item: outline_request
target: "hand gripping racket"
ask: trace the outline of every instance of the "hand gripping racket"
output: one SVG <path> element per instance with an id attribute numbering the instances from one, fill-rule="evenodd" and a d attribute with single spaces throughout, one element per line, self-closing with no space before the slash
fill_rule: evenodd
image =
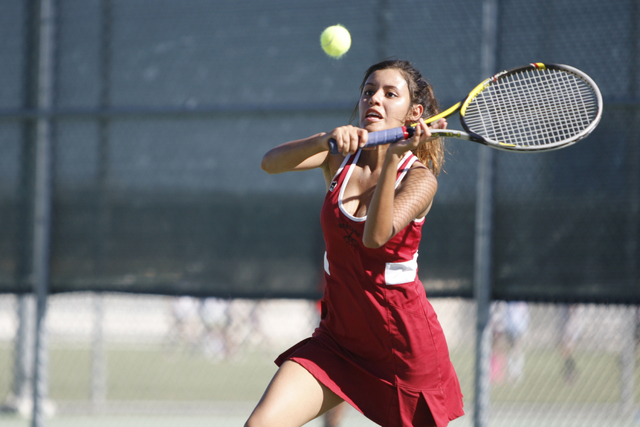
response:
<path id="1" fill-rule="evenodd" d="M 602 96 L 595 82 L 583 72 L 567 65 L 535 63 L 498 73 L 479 84 L 465 99 L 439 114 L 424 120 L 428 124 L 459 111 L 461 124 L 465 131 L 431 129 L 432 136 L 457 138 L 484 144 L 491 147 L 509 151 L 530 152 L 560 149 L 568 146 L 588 136 L 600 122 L 603 106 Z M 410 138 L 415 132 L 415 125 L 407 126 L 369 133 L 366 147 L 396 142 Z M 332 138 L 329 142 L 331 154 L 338 154 L 336 141 Z"/>

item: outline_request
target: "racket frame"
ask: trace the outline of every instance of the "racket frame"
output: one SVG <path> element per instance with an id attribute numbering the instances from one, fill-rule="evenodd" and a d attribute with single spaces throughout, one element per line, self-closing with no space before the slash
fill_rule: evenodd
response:
<path id="1" fill-rule="evenodd" d="M 427 124 L 435 122 L 442 118 L 448 117 L 454 113 L 459 112 L 461 124 L 464 130 L 432 129 L 431 134 L 435 137 L 447 137 L 466 140 L 486 145 L 500 150 L 520 152 L 532 152 L 551 151 L 572 145 L 588 136 L 593 131 L 600 121 L 603 109 L 602 95 L 596 83 L 585 73 L 573 67 L 564 64 L 544 63 L 533 63 L 518 67 L 500 72 L 486 79 L 475 87 L 464 100 L 457 103 L 441 113 L 423 120 Z M 593 91 L 596 99 L 597 109 L 596 115 L 586 128 L 569 138 L 549 144 L 539 145 L 521 145 L 511 144 L 486 138 L 471 130 L 465 119 L 467 109 L 473 100 L 500 80 L 517 73 L 528 70 L 533 71 L 555 69 L 573 74 L 587 83 Z M 415 131 L 416 124 L 388 130 L 369 133 L 369 140 L 366 147 L 395 142 L 412 137 Z M 330 140 L 331 154 L 337 154 L 336 140 Z"/>
<path id="2" fill-rule="evenodd" d="M 461 102 L 459 108 L 461 123 L 466 132 L 454 131 L 452 137 L 481 143 L 501 150 L 523 152 L 530 152 L 551 151 L 572 145 L 588 136 L 600 122 L 603 110 L 603 102 L 601 93 L 596 83 L 585 73 L 574 67 L 562 64 L 537 62 L 503 71 L 485 80 L 473 89 L 465 100 Z M 583 80 L 591 89 L 596 100 L 597 110 L 596 115 L 586 128 L 568 138 L 550 144 L 536 145 L 517 145 L 489 139 L 471 131 L 465 120 L 467 108 L 476 97 L 499 81 L 519 72 L 526 71 L 554 69 L 570 73 Z M 440 134 L 436 129 L 435 133 L 445 136 Z"/>

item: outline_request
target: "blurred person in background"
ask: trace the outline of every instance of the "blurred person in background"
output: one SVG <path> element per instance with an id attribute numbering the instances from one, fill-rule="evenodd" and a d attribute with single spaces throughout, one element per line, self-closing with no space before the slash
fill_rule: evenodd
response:
<path id="1" fill-rule="evenodd" d="M 506 381 L 513 384 L 521 381 L 524 377 L 525 356 L 522 338 L 529 326 L 529 308 L 527 302 L 517 301 L 499 301 L 492 304 L 491 321 L 491 327 L 493 335 L 490 376 L 492 383 L 500 384 Z"/>
<path id="2" fill-rule="evenodd" d="M 201 325 L 198 315 L 199 299 L 189 296 L 178 296 L 171 299 L 170 307 L 173 321 L 168 332 L 169 336 L 168 348 L 172 351 L 177 351 L 182 350 L 193 351 L 198 347 L 199 343 Z"/>
<path id="3" fill-rule="evenodd" d="M 560 346 L 560 350 L 564 361 L 563 372 L 563 377 L 568 384 L 572 384 L 576 381 L 578 374 L 577 364 L 575 358 L 575 350 L 579 339 L 583 333 L 584 323 L 582 320 L 582 309 L 580 305 L 576 304 L 562 306 L 562 334 Z"/>
<path id="4" fill-rule="evenodd" d="M 505 312 L 505 330 L 507 342 L 507 378 L 509 382 L 516 383 L 520 382 L 524 377 L 525 355 L 523 342 L 522 338 L 528 329 L 530 320 L 529 307 L 526 302 L 518 301 L 511 301 L 506 303 Z"/>

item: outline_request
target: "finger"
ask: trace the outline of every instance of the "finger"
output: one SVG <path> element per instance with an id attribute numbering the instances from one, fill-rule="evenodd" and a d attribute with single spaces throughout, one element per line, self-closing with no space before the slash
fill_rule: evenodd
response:
<path id="1" fill-rule="evenodd" d="M 447 125 L 447 123 L 446 119 L 442 118 L 443 119 L 439 119 L 435 124 L 434 128 L 437 129 L 446 129 Z"/>
<path id="2" fill-rule="evenodd" d="M 356 151 L 353 149 L 354 143 L 354 136 L 357 132 L 352 126 L 348 126 L 344 128 L 343 143 L 343 154 L 352 154 Z M 355 137 L 357 141 L 357 134 Z"/>
<path id="3" fill-rule="evenodd" d="M 416 140 L 419 141 L 423 133 L 423 127 L 422 129 L 423 122 L 421 121 L 420 120 L 417 124 L 416 128 L 415 137 Z"/>
<path id="4" fill-rule="evenodd" d="M 429 127 L 423 122 L 425 121 L 420 121 L 419 123 L 420 135 L 420 140 L 431 137 L 431 131 Z"/>
<path id="5" fill-rule="evenodd" d="M 428 127 L 425 124 L 425 138 L 427 139 L 431 138 L 432 134 L 432 129 Z"/>
<path id="6" fill-rule="evenodd" d="M 352 136 L 351 132 L 348 128 L 341 132 L 341 141 L 340 150 L 343 155 L 347 155 L 347 154 L 351 153 L 351 147 L 352 143 L 351 142 Z"/>
<path id="7" fill-rule="evenodd" d="M 364 129 L 361 129 L 359 133 L 359 146 L 360 148 L 365 147 L 367 142 L 368 142 L 368 131 Z"/>
<path id="8" fill-rule="evenodd" d="M 346 149 L 347 145 L 345 142 L 345 137 L 344 132 L 340 131 L 336 137 L 339 152 L 344 155 L 345 153 L 346 155 Z"/>
<path id="9" fill-rule="evenodd" d="M 350 131 L 349 140 L 349 151 L 352 155 L 354 153 L 358 150 L 359 146 L 359 143 L 360 139 L 358 131 L 354 129 L 351 133 Z"/>

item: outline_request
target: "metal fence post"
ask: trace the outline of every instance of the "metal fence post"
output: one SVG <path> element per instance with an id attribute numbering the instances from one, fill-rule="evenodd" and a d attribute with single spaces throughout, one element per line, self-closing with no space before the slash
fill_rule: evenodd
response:
<path id="1" fill-rule="evenodd" d="M 35 348 L 33 390 L 33 406 L 32 427 L 42 427 L 44 423 L 44 405 L 48 392 L 48 349 L 46 343 L 46 335 L 45 321 L 50 278 L 49 274 L 52 198 L 53 160 L 51 110 L 53 106 L 55 20 L 55 9 L 54 0 L 39 0 L 36 13 L 39 18 L 38 41 L 37 107 L 40 113 L 36 121 L 34 206 L 32 275 L 34 292 L 36 296 Z"/>
<path id="2" fill-rule="evenodd" d="M 481 147 L 479 151 L 478 178 L 476 190 L 476 210 L 474 260 L 474 292 L 477 306 L 476 337 L 475 387 L 474 400 L 474 427 L 485 427 L 489 426 L 490 402 L 490 390 L 489 371 L 491 352 L 491 337 L 490 316 L 491 294 L 493 193 L 494 182 L 493 178 L 494 150 L 487 147 Z M 495 73 L 496 63 L 498 20 L 498 0 L 483 0 L 483 29 L 481 57 L 483 79 Z"/>
<path id="3" fill-rule="evenodd" d="M 96 221 L 95 242 L 95 267 L 94 274 L 98 277 L 105 276 L 108 251 L 110 216 L 108 194 L 109 152 L 109 135 L 110 117 L 104 116 L 98 119 L 99 133 L 98 168 L 97 186 L 98 190 L 95 203 L 95 217 Z M 107 356 L 104 339 L 104 297 L 102 291 L 94 294 L 94 330 L 92 346 L 92 388 L 91 393 L 94 410 L 99 410 L 105 406 L 107 392 Z M 112 10 L 113 6 L 111 0 L 102 0 L 102 4 L 100 76 L 100 109 L 106 109 L 110 107 L 110 83 L 112 27 Z"/>

